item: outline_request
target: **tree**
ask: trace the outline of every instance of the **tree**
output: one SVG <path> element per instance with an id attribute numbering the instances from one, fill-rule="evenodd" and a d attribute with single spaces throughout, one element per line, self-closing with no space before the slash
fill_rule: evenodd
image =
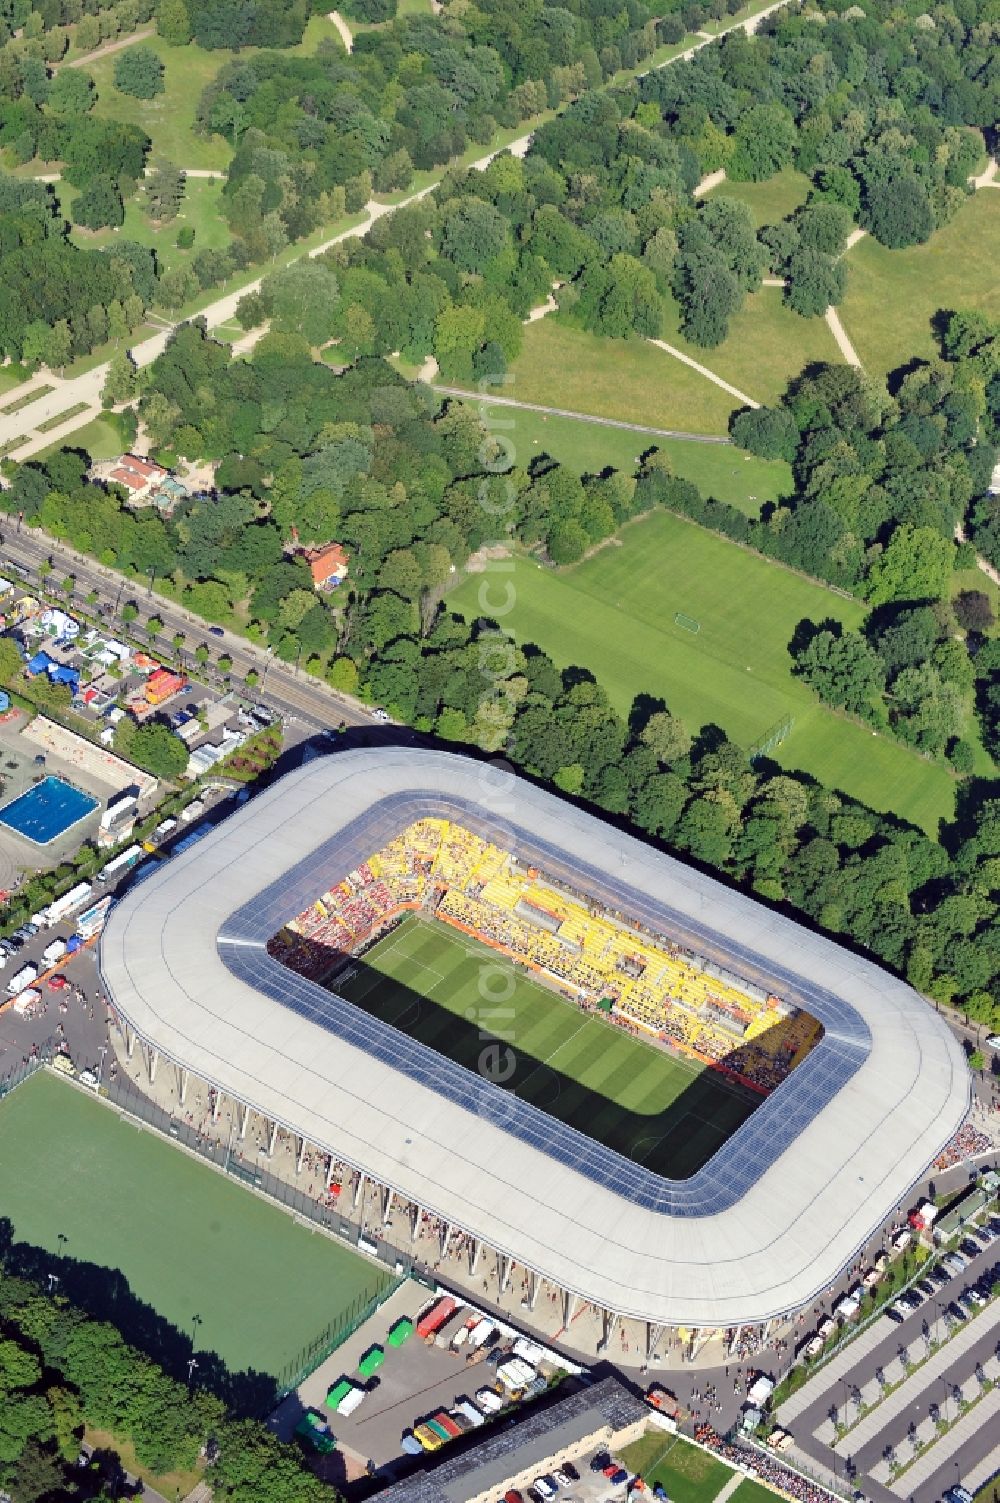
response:
<path id="1" fill-rule="evenodd" d="M 73 347 L 72 331 L 67 320 L 61 319 L 56 322 L 50 331 L 46 349 L 46 363 L 52 369 L 58 369 L 61 374 L 72 355 Z"/>
<path id="2" fill-rule="evenodd" d="M 926 241 L 936 225 L 927 190 L 911 167 L 897 165 L 897 170 L 884 176 L 880 175 L 868 185 L 863 207 L 863 222 L 877 240 L 893 250 Z"/>
<path id="3" fill-rule="evenodd" d="M 159 0 L 156 16 L 157 31 L 167 41 L 175 46 L 185 46 L 191 39 L 191 28 L 187 6 L 184 0 Z"/>
<path id="4" fill-rule="evenodd" d="M 114 350 L 109 361 L 108 372 L 101 395 L 102 405 L 109 408 L 132 401 L 137 391 L 138 372 L 128 350 Z"/>
<path id="5" fill-rule="evenodd" d="M 141 44 L 124 50 L 116 59 L 113 76 L 115 87 L 120 91 L 136 98 L 147 100 L 154 98 L 164 90 L 164 70 L 162 61 L 152 47 Z"/>
<path id="6" fill-rule="evenodd" d="M 962 629 L 969 632 L 987 632 L 994 622 L 994 616 L 989 596 L 984 591 L 966 590 L 959 593 L 953 602 L 953 611 L 957 622 Z"/>
<path id="7" fill-rule="evenodd" d="M 786 296 L 787 304 L 803 317 L 821 317 L 828 307 L 838 304 L 843 298 L 847 283 L 847 273 L 843 262 L 825 253 L 802 245 L 789 259 Z"/>
<path id="8" fill-rule="evenodd" d="M 796 657 L 796 672 L 806 679 L 825 702 L 865 716 L 871 713 L 873 700 L 882 690 L 884 683 L 884 668 L 877 654 L 859 633 L 848 631 L 838 633 L 828 628 L 816 632 Z"/>
<path id="9" fill-rule="evenodd" d="M 159 778 L 169 780 L 179 777 L 187 767 L 189 753 L 185 742 L 165 725 L 154 723 L 139 726 L 127 716 L 117 724 L 113 749 L 126 760 L 135 762 Z"/>
<path id="10" fill-rule="evenodd" d="M 979 1074 L 983 1072 L 986 1066 L 986 1062 L 984 1054 L 982 1050 L 976 1048 L 968 1055 L 968 1064 L 970 1071 Z"/>
<path id="11" fill-rule="evenodd" d="M 786 407 L 772 408 L 762 407 L 757 409 L 744 409 L 734 413 L 730 421 L 730 435 L 734 444 L 764 458 L 793 461 L 799 441 L 799 429 L 792 412 Z"/>
<path id="12" fill-rule="evenodd" d="M 682 721 L 667 711 L 654 713 L 647 722 L 641 733 L 641 741 L 652 750 L 660 763 L 670 765 L 687 755 L 691 748 L 691 738 Z"/>
<path id="13" fill-rule="evenodd" d="M 772 176 L 791 161 L 797 142 L 796 124 L 787 109 L 775 102 L 751 107 L 740 114 L 734 135 L 735 143 L 727 169 L 729 176 L 736 180 L 761 181 Z"/>
<path id="14" fill-rule="evenodd" d="M 122 196 L 116 183 L 111 178 L 98 176 L 89 180 L 74 201 L 71 210 L 72 218 L 76 224 L 92 230 L 96 230 L 106 227 L 118 228 L 124 223 L 124 206 Z"/>
<path id="15" fill-rule="evenodd" d="M 507 244 L 509 231 L 506 221 L 495 206 L 478 198 L 469 196 L 445 211 L 441 236 L 441 251 L 462 269 L 469 272 L 482 272 Z"/>
<path id="16" fill-rule="evenodd" d="M 62 68 L 54 77 L 49 92 L 48 105 L 53 114 L 67 118 L 85 115 L 92 107 L 96 98 L 93 77 L 83 70 L 76 68 Z"/>
<path id="17" fill-rule="evenodd" d="M 184 195 L 184 180 L 182 172 L 170 163 L 164 163 L 146 180 L 145 191 L 148 210 L 151 218 L 160 222 L 167 222 L 173 219 L 176 215 Z"/>
<path id="18" fill-rule="evenodd" d="M 946 595 L 951 576 L 954 544 L 930 527 L 914 527 L 903 523 L 894 532 L 886 549 L 873 563 L 868 577 L 867 596 L 872 605 L 880 605 L 893 600 L 940 600 Z"/>

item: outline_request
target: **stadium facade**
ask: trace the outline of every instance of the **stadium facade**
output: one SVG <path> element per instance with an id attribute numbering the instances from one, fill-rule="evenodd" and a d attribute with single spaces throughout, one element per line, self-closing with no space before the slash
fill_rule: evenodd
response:
<path id="1" fill-rule="evenodd" d="M 334 753 L 291 773 L 126 895 L 112 912 L 99 949 L 100 972 L 131 1049 L 140 1042 L 152 1075 L 162 1060 L 209 1083 L 217 1094 L 270 1123 L 272 1144 L 280 1129 L 358 1172 L 396 1205 L 410 1207 L 415 1231 L 424 1212 L 469 1235 L 471 1276 L 484 1246 L 493 1250 L 502 1287 L 519 1268 L 528 1275 L 530 1307 L 542 1280 L 561 1293 L 566 1321 L 580 1299 L 604 1313 L 606 1332 L 620 1316 L 645 1321 L 648 1332 L 761 1326 L 807 1305 L 826 1289 L 917 1183 L 968 1113 L 971 1081 L 962 1051 L 942 1020 L 912 989 L 877 966 L 498 767 L 439 752 L 387 747 Z M 452 819 L 599 903 L 683 944 L 817 1018 L 824 1033 L 802 1062 L 702 1168 L 684 1182 L 665 1179 L 505 1091 L 491 1079 L 452 1062 L 279 963 L 266 948 L 281 927 L 416 820 Z M 484 1037 L 489 1037 L 494 980 L 484 968 Z"/>

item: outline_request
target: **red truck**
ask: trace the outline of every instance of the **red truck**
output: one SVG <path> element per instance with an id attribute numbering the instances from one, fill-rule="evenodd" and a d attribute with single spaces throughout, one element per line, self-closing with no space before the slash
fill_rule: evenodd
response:
<path id="1" fill-rule="evenodd" d="M 457 1308 L 457 1302 L 450 1296 L 444 1296 L 439 1299 L 417 1320 L 416 1333 L 419 1338 L 426 1338 L 434 1335 L 449 1318 Z"/>

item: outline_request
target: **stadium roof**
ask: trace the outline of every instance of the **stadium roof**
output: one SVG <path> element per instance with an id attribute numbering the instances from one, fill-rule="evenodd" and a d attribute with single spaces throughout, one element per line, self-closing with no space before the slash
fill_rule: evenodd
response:
<path id="1" fill-rule="evenodd" d="M 922 1175 L 967 1113 L 971 1081 L 962 1051 L 942 1020 L 911 988 L 865 960 L 500 768 L 444 753 L 387 747 L 347 751 L 314 760 L 244 806 L 194 847 L 165 864 L 114 908 L 102 939 L 100 963 L 110 999 L 142 1039 L 220 1089 L 564 1287 L 612 1311 L 670 1325 L 732 1325 L 760 1321 L 799 1308 L 825 1288 Z M 266 941 L 286 922 L 416 819 L 449 816 L 619 911 L 632 915 L 814 1014 L 825 1027 L 820 1044 L 701 1170 L 683 1183 L 661 1178 L 286 969 L 266 953 Z"/>

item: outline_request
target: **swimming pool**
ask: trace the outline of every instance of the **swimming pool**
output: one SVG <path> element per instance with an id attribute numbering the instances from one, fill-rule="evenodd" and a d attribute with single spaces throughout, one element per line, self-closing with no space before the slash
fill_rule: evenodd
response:
<path id="1" fill-rule="evenodd" d="M 65 833 L 99 806 L 98 800 L 58 777 L 49 775 L 0 810 L 0 823 L 35 844 L 45 846 Z"/>

